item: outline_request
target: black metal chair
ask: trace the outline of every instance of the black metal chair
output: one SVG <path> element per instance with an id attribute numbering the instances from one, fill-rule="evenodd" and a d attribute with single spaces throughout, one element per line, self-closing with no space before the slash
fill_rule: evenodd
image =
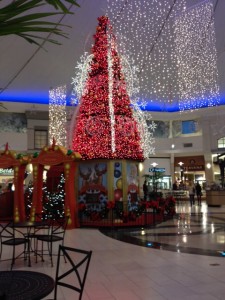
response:
<path id="1" fill-rule="evenodd" d="M 48 231 L 51 224 L 51 220 L 47 219 L 48 220 L 43 220 L 43 216 L 42 213 L 36 213 L 35 216 L 35 218 L 33 230 L 31 233 L 31 230 L 27 236 L 30 240 L 31 248 L 33 248 L 34 250 L 33 252 L 35 253 L 35 249 L 37 248 L 37 245 L 36 244 L 38 235 L 48 234 Z M 32 247 L 32 241 L 34 241 L 34 245 Z"/>
<path id="2" fill-rule="evenodd" d="M 28 266 L 31 266 L 30 259 L 30 241 L 24 234 L 24 233 L 14 227 L 17 225 L 12 222 L 7 222 L 9 223 L 1 224 L 1 231 L 0 240 L 1 244 L 0 253 L 0 258 L 1 258 L 3 246 L 8 246 L 13 247 L 13 251 L 11 265 L 11 269 L 12 269 L 16 259 L 22 256 L 23 255 L 25 261 L 28 257 Z M 16 256 L 15 252 L 16 246 L 20 246 L 18 245 L 24 245 L 24 249 L 20 254 Z"/>
<path id="3" fill-rule="evenodd" d="M 51 264 L 53 267 L 53 243 L 57 242 L 61 242 L 61 245 L 64 245 L 64 241 L 66 229 L 68 224 L 68 217 L 64 217 L 59 219 L 51 220 L 48 229 L 48 233 L 46 234 L 41 234 L 37 233 L 34 237 L 36 238 L 36 247 L 35 251 L 36 255 L 36 263 L 38 255 L 40 255 L 42 259 L 43 262 L 44 260 L 44 251 L 47 251 L 51 259 Z M 38 248 L 38 243 L 40 240 L 42 244 L 41 249 L 40 251 Z M 47 243 L 47 249 L 44 249 L 44 243 Z"/>
<path id="4" fill-rule="evenodd" d="M 82 298 L 85 283 L 89 267 L 92 254 L 92 251 L 88 251 L 59 245 L 57 262 L 55 282 L 54 299 L 55 300 L 57 299 L 57 290 L 58 286 L 67 287 L 65 288 L 72 289 L 79 293 L 79 300 L 83 299 Z M 63 268 L 64 272 L 61 271 L 60 267 L 60 263 L 62 255 L 66 258 L 68 263 L 65 271 L 65 267 Z M 75 273 L 75 277 L 76 281 L 75 281 L 73 276 L 74 284 L 70 284 L 68 278 L 69 275 Z"/>

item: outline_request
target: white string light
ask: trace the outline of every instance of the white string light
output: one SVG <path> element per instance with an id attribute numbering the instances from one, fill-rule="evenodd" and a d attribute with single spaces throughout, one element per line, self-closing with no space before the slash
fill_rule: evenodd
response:
<path id="1" fill-rule="evenodd" d="M 49 144 L 51 144 L 54 138 L 57 144 L 66 147 L 67 138 L 65 133 L 66 131 L 66 121 L 67 123 L 66 116 L 66 85 L 49 90 Z"/>
<path id="2" fill-rule="evenodd" d="M 129 57 L 130 62 L 132 59 L 132 64 L 139 68 L 138 74 L 139 74 L 140 85 L 139 98 L 142 100 L 148 97 L 147 101 L 152 101 L 157 100 L 164 103 L 171 102 L 171 99 L 177 99 L 178 95 L 177 74 L 177 68 L 174 45 L 174 16 L 185 9 L 185 0 L 174 1 L 175 5 L 172 5 L 170 0 L 159 1 L 155 0 L 150 1 L 146 0 L 136 0 L 132 1 L 116 0 L 112 1 L 108 0 L 107 13 L 112 21 L 115 33 L 117 37 L 120 53 Z M 165 25 L 162 31 L 162 24 Z M 160 37 L 158 32 L 161 32 Z"/>
<path id="3" fill-rule="evenodd" d="M 109 33 L 107 34 L 108 42 L 108 49 L 107 53 L 108 57 L 107 56 L 108 68 L 108 83 L 109 89 L 108 93 L 109 109 L 110 118 L 111 132 L 111 143 L 112 153 L 116 152 L 115 151 L 116 146 L 115 145 L 115 119 L 113 101 L 113 71 L 112 67 L 113 65 L 111 53 L 112 49 L 110 48 L 113 47 L 113 41 L 111 38 Z"/>
<path id="4" fill-rule="evenodd" d="M 76 69 L 79 71 L 75 71 L 75 77 L 72 78 L 72 82 L 73 88 L 71 99 L 71 104 L 76 105 L 79 103 L 79 100 L 86 91 L 85 87 L 88 76 L 88 72 L 91 70 L 91 66 L 90 66 L 93 56 L 93 54 L 88 54 L 86 51 L 81 57 L 76 66 L 75 69 Z"/>
<path id="5" fill-rule="evenodd" d="M 180 94 L 179 107 L 181 111 L 188 110 L 197 109 L 201 107 L 214 106 L 220 103 L 218 80 L 218 72 L 216 63 L 217 59 L 215 33 L 213 17 L 213 5 L 211 1 L 205 1 L 199 4 L 177 16 L 175 22 L 175 35 L 176 53 L 178 65 L 178 81 Z"/>
<path id="6" fill-rule="evenodd" d="M 156 123 L 152 119 L 151 113 L 145 114 L 141 108 L 145 106 L 146 102 L 145 100 L 139 101 L 139 89 L 140 91 L 139 83 L 139 79 L 137 75 L 138 68 L 130 64 L 127 57 L 124 54 L 121 58 L 122 71 L 125 76 L 126 86 L 133 110 L 132 109 L 133 118 L 135 119 L 138 126 L 138 130 L 140 134 L 141 141 L 140 141 L 142 149 L 143 149 L 144 157 L 147 158 L 151 155 L 155 153 L 155 148 L 152 146 L 155 142 L 155 138 L 154 140 L 153 133 L 156 128 Z"/>
<path id="7" fill-rule="evenodd" d="M 155 122 L 150 119 L 152 118 L 151 114 L 146 114 L 141 110 L 139 105 L 131 100 L 132 105 L 133 103 L 133 108 L 132 113 L 133 111 L 133 116 L 137 122 L 141 140 L 141 146 L 143 150 L 144 154 L 144 158 L 149 158 L 149 156 L 155 154 L 155 147 L 151 146 L 155 143 L 155 137 L 154 139 L 153 133 L 157 127 Z"/>

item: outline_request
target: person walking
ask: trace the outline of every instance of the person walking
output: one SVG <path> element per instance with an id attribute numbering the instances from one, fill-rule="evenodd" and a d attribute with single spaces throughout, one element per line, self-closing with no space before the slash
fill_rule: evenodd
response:
<path id="1" fill-rule="evenodd" d="M 146 201 L 147 200 L 148 188 L 146 180 L 145 179 L 143 186 L 144 200 Z"/>
<path id="2" fill-rule="evenodd" d="M 178 188 L 176 180 L 173 184 L 173 190 L 177 190 Z"/>
<path id="3" fill-rule="evenodd" d="M 190 206 L 194 205 L 195 203 L 195 188 L 193 184 L 191 183 L 189 187 L 189 192 Z"/>
<path id="4" fill-rule="evenodd" d="M 202 190 L 201 186 L 198 181 L 195 188 L 196 192 L 196 194 L 199 207 L 201 204 Z"/>

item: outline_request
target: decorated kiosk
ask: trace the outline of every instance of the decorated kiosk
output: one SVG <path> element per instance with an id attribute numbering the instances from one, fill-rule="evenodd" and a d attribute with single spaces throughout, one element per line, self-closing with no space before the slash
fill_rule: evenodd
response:
<path id="1" fill-rule="evenodd" d="M 75 178 L 77 161 L 81 160 L 79 153 L 68 150 L 61 146 L 56 145 L 53 138 L 53 142 L 51 146 L 45 146 L 39 154 L 34 154 L 34 156 L 31 160 L 33 167 L 33 195 L 31 211 L 30 216 L 31 221 L 34 221 L 36 214 L 42 214 L 43 208 L 43 174 L 45 166 L 49 168 L 56 166 L 61 166 L 64 174 L 65 180 L 65 188 L 64 211 L 65 215 L 69 217 L 68 228 L 74 228 L 78 226 L 77 211 L 77 203 L 75 195 Z"/>
<path id="2" fill-rule="evenodd" d="M 0 153 L 0 168 L 7 169 L 13 169 L 14 173 L 13 183 L 14 187 L 14 192 L 11 187 L 2 194 L 0 198 L 1 220 L 14 218 L 14 222 L 24 221 L 26 217 L 25 215 L 24 198 L 24 182 L 26 167 L 28 163 L 29 159 L 27 156 L 23 156 L 13 151 L 10 151 L 9 148 L 8 143 L 6 143 L 5 150 Z"/>

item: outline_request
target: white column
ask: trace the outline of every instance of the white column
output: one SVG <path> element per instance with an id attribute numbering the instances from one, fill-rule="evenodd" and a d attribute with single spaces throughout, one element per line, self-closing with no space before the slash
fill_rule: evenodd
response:
<path id="1" fill-rule="evenodd" d="M 170 156 L 170 171 L 172 183 L 172 185 L 175 180 L 174 171 L 175 173 L 174 164 L 174 153 L 171 153 Z"/>

